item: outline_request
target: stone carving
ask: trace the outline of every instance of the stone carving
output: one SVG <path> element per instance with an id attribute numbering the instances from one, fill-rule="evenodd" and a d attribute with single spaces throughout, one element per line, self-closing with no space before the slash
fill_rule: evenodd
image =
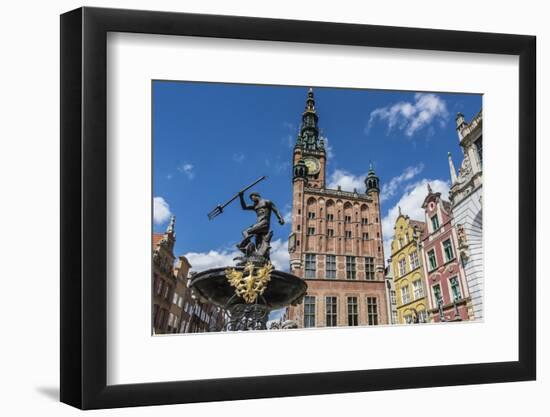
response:
<path id="1" fill-rule="evenodd" d="M 469 256 L 469 246 L 467 241 L 467 237 L 464 225 L 460 223 L 456 225 L 457 236 L 458 242 L 458 248 L 461 255 L 463 257 L 467 259 Z"/>

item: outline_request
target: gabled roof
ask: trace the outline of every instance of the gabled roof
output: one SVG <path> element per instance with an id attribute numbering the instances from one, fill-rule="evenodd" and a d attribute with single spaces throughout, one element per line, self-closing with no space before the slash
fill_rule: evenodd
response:
<path id="1" fill-rule="evenodd" d="M 432 192 L 431 189 L 430 189 L 423 202 L 421 207 L 425 209 L 427 206 L 430 200 L 432 200 L 436 201 L 441 198 L 441 193 L 439 192 Z"/>

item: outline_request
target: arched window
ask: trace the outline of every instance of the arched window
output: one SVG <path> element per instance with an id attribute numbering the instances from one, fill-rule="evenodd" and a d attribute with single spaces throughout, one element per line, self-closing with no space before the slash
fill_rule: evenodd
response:
<path id="1" fill-rule="evenodd" d="M 311 197 L 307 200 L 307 218 L 310 219 L 315 219 L 317 215 L 317 201 L 315 198 Z"/>
<path id="2" fill-rule="evenodd" d="M 360 209 L 361 215 L 361 224 L 363 225 L 367 225 L 368 223 L 368 207 L 366 204 L 362 204 Z"/>
<path id="3" fill-rule="evenodd" d="M 351 203 L 347 202 L 344 205 L 344 223 L 351 223 L 352 221 L 352 216 L 353 212 Z"/>
<path id="4" fill-rule="evenodd" d="M 334 221 L 335 219 L 335 204 L 333 200 L 327 200 L 326 205 L 326 220 L 329 221 Z"/>

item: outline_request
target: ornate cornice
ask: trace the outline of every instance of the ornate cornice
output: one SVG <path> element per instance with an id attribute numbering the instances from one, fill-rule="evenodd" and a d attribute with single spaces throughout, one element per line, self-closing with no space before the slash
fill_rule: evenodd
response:
<path id="1" fill-rule="evenodd" d="M 459 134 L 460 132 L 460 140 L 461 146 L 469 146 L 469 143 L 472 142 L 473 138 L 477 138 L 477 133 L 481 130 L 482 126 L 482 110 L 471 120 L 471 122 L 464 127 L 460 129 Z"/>

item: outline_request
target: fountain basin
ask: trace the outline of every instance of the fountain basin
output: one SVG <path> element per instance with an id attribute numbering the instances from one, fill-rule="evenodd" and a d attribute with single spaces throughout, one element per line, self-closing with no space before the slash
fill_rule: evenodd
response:
<path id="1" fill-rule="evenodd" d="M 235 295 L 235 288 L 230 285 L 225 274 L 226 267 L 210 269 L 196 274 L 190 279 L 189 286 L 196 295 L 204 301 L 208 301 L 222 308 L 226 308 L 234 304 L 241 304 L 245 302 L 239 297 Z M 273 310 L 301 303 L 304 296 L 307 290 L 307 285 L 304 280 L 292 274 L 274 269 L 271 273 L 271 278 L 263 294 L 259 296 L 257 302 L 265 305 L 269 310 Z M 243 267 L 235 267 L 235 269 L 242 271 Z"/>

